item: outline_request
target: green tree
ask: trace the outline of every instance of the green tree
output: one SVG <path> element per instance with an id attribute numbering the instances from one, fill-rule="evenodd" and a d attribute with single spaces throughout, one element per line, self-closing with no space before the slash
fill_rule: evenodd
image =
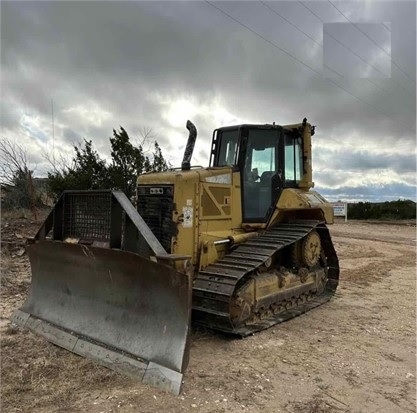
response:
<path id="1" fill-rule="evenodd" d="M 123 127 L 120 127 L 120 131 L 113 130 L 113 137 L 110 138 L 112 161 L 108 168 L 109 175 L 112 189 L 122 190 L 129 198 L 135 193 L 137 175 L 151 170 L 151 165 L 148 157 L 144 153 L 141 144 L 137 147 L 133 146 L 127 133 Z"/>
<path id="2" fill-rule="evenodd" d="M 56 167 L 53 172 L 48 172 L 48 181 L 49 191 L 57 198 L 63 190 L 71 189 L 76 190 L 108 188 L 110 181 L 109 176 L 105 160 L 101 159 L 98 153 L 93 148 L 92 141 L 85 140 L 80 147 L 74 146 L 75 155 L 70 166 L 64 165 L 59 171 Z"/>
<path id="3" fill-rule="evenodd" d="M 115 189 L 123 191 L 128 197 L 132 197 L 135 192 L 137 176 L 145 172 L 166 170 L 168 166 L 163 156 L 161 149 L 155 140 L 154 145 L 154 152 L 148 155 L 143 149 L 142 144 L 135 146 L 131 143 L 130 137 L 124 128 L 120 126 L 120 131 L 113 130 L 113 136 L 109 138 L 111 147 L 111 160 L 108 165 L 93 148 L 92 141 L 84 140 L 82 147 L 74 146 L 75 154 L 71 166 L 65 166 L 48 173 L 50 192 L 57 197 L 64 189 L 76 189 L 80 190 L 97 189 Z M 152 136 L 148 129 L 142 143 Z"/>
<path id="4" fill-rule="evenodd" d="M 156 141 L 155 140 L 154 146 L 154 150 L 152 167 L 152 171 L 158 172 L 165 171 L 168 169 L 168 165 L 162 154 L 162 153 L 161 149 Z"/>
<path id="5" fill-rule="evenodd" d="M 351 219 L 416 219 L 416 203 L 411 200 L 398 200 L 396 201 L 386 201 L 382 203 L 377 203 L 361 202 L 348 205 L 348 217 Z"/>
<path id="6" fill-rule="evenodd" d="M 108 168 L 110 180 L 113 189 L 117 189 L 122 190 L 129 198 L 135 194 L 136 182 L 138 175 L 147 172 L 160 172 L 168 169 L 168 165 L 163 156 L 161 149 L 156 141 L 154 143 L 154 152 L 149 156 L 145 153 L 141 144 L 136 147 L 132 145 L 129 136 L 124 128 L 120 126 L 120 131 L 113 130 L 113 136 L 110 140 L 112 161 Z M 149 130 L 144 138 L 150 137 Z"/>

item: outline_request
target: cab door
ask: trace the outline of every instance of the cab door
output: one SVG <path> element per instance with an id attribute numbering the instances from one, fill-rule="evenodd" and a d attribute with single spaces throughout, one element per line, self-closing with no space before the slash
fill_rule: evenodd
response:
<path id="1" fill-rule="evenodd" d="M 272 212 L 283 187 L 283 156 L 282 127 L 269 125 L 264 127 L 262 126 L 242 128 L 239 160 L 239 164 L 241 172 L 243 222 L 257 222 L 261 223 L 266 222 Z"/>

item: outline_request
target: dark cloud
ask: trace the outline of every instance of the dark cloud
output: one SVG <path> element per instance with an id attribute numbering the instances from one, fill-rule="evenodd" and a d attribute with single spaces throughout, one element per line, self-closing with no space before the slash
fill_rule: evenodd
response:
<path id="1" fill-rule="evenodd" d="M 73 130 L 65 127 L 63 130 L 63 131 L 62 135 L 65 140 L 66 141 L 71 143 L 75 145 L 82 141 L 83 139 L 83 137 L 82 136 Z M 84 137 L 84 138 L 88 138 L 86 137 Z"/>
<path id="2" fill-rule="evenodd" d="M 323 62 L 331 69 L 335 70 L 331 76 L 337 78 L 339 73 L 345 77 L 360 78 L 389 78 L 391 75 L 391 33 L 381 22 L 375 23 L 339 23 L 327 23 L 323 25 L 324 40 L 323 51 Z M 364 33 L 369 34 L 369 39 Z"/>
<path id="3" fill-rule="evenodd" d="M 326 169 L 348 171 L 360 171 L 364 173 L 374 170 L 390 170 L 399 173 L 416 172 L 416 158 L 415 154 L 376 154 L 369 151 L 343 151 L 339 150 L 335 151 L 325 150 L 321 150 L 315 157 L 315 164 L 317 168 L 325 167 Z"/>
<path id="4" fill-rule="evenodd" d="M 326 79 L 322 74 L 323 49 L 316 43 L 323 43 L 323 23 L 347 23 L 347 19 L 328 2 L 305 2 L 313 13 L 300 3 L 279 1 L 266 3 L 275 13 L 260 2 L 214 2 L 237 21 L 204 2 L 1 2 L 2 87 L 1 92 L 1 121 L 3 131 L 27 144 L 52 139 L 51 116 L 51 99 L 54 105 L 55 147 L 70 154 L 72 144 L 81 138 L 92 139 L 97 150 L 105 156 L 109 150 L 108 137 L 121 125 L 134 137 L 139 137 L 141 126 L 152 128 L 164 152 L 175 164 L 179 164 L 188 134 L 184 126 L 187 119 L 193 120 L 199 132 L 195 153 L 195 163 L 206 165 L 213 129 L 231 122 L 276 122 L 282 124 L 300 122 L 305 115 L 317 128 L 315 158 L 315 170 L 321 171 L 324 165 L 336 172 L 317 174 L 319 184 L 343 185 L 343 181 L 335 181 L 334 176 L 342 176 L 345 171 L 363 171 L 372 181 L 378 178 L 379 167 L 392 171 L 393 186 L 401 174 L 415 170 L 412 159 L 415 146 L 415 2 L 388 2 L 349 1 L 334 3 L 348 18 L 359 23 L 386 48 L 389 35 L 379 27 L 377 34 L 369 23 L 391 22 L 391 53 L 397 66 L 391 64 L 391 79 Z M 360 33 L 356 31 L 339 38 L 350 47 L 358 45 Z M 403 148 L 391 155 L 387 152 L 398 145 Z M 314 40 L 297 30 L 298 26 Z M 357 178 L 356 185 L 366 185 Z M 190 106 L 176 104 L 189 101 Z M 291 26 L 279 14 L 291 21 Z M 378 154 L 369 149 L 379 148 Z"/>

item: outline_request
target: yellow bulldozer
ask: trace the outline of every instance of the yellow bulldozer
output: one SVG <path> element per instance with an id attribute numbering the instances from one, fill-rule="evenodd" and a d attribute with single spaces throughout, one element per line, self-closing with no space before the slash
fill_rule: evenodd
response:
<path id="1" fill-rule="evenodd" d="M 181 167 L 158 173 L 149 173 L 138 176 L 136 208 L 122 192 L 109 190 L 89 191 L 65 191 L 27 248 L 32 270 L 32 283 L 26 302 L 12 316 L 13 322 L 43 336 L 51 342 L 143 382 L 179 394 L 187 360 L 191 317 L 194 324 L 238 336 L 246 336 L 297 316 L 329 300 L 336 291 L 339 275 L 338 259 L 326 225 L 333 223 L 333 207 L 312 188 L 311 138 L 315 130 L 305 119 L 301 123 L 282 126 L 271 124 L 258 125 L 246 124 L 215 129 L 212 138 L 209 167 L 194 167 L 190 164 L 197 133 L 195 126 L 188 120 L 189 136 Z"/>

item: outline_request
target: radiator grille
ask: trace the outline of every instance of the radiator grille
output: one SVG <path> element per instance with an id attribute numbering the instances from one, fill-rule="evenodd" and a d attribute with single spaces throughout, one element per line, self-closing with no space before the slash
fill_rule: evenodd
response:
<path id="1" fill-rule="evenodd" d="M 137 207 L 139 213 L 167 252 L 171 254 L 171 238 L 175 235 L 176 229 L 175 223 L 172 221 L 173 205 L 173 194 L 174 190 L 173 185 L 139 185 L 137 189 L 138 197 Z"/>

